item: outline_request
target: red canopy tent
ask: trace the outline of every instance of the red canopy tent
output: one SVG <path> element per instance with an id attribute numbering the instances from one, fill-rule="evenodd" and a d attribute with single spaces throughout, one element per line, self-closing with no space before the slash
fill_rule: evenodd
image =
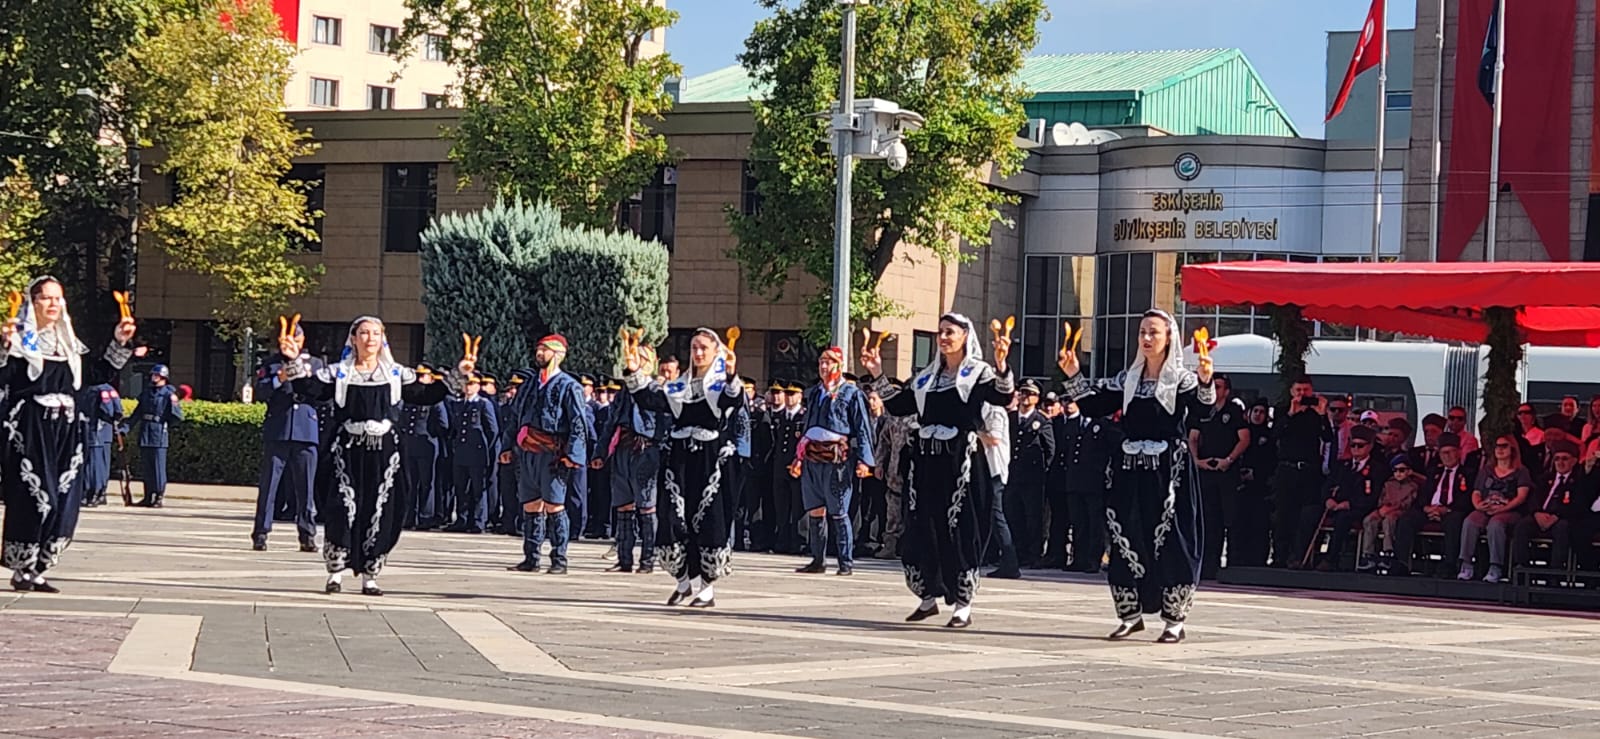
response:
<path id="1" fill-rule="evenodd" d="M 1181 292 L 1184 302 L 1199 305 L 1298 305 L 1309 319 L 1450 340 L 1483 342 L 1489 333 L 1482 309 L 1494 307 L 1518 308 L 1517 323 L 1527 343 L 1544 346 L 1600 347 L 1600 276 L 1600 263 L 1393 263 L 1325 264 L 1256 261 L 1187 265 L 1181 272 Z"/>

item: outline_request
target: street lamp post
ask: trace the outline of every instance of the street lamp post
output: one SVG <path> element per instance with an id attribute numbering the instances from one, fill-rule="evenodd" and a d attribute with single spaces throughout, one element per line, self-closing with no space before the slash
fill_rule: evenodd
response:
<path id="1" fill-rule="evenodd" d="M 900 108 L 895 102 L 873 98 L 857 100 L 855 96 L 855 60 L 856 6 L 868 0 L 838 0 L 842 10 L 841 76 L 839 101 L 831 117 L 831 129 L 834 135 L 832 152 L 837 159 L 833 293 L 831 332 L 834 345 L 847 348 L 850 343 L 851 245 L 852 231 L 852 181 L 854 160 L 859 158 L 882 159 L 895 172 L 904 169 L 908 162 L 908 153 L 902 139 L 905 133 L 920 128 L 925 120 L 920 114 Z"/>

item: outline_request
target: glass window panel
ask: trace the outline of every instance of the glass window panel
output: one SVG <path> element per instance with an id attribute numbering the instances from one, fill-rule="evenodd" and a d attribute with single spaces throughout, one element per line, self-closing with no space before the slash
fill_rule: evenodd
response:
<path id="1" fill-rule="evenodd" d="M 1058 257 L 1030 257 L 1026 261 L 1024 315 L 1045 315 L 1054 316 L 1058 310 L 1060 291 L 1060 270 Z"/>
<path id="2" fill-rule="evenodd" d="M 1319 257 L 1315 255 L 1292 254 L 1287 256 L 1286 261 L 1297 263 L 1313 263 L 1318 261 Z"/>
<path id="3" fill-rule="evenodd" d="M 1029 377 L 1046 377 L 1050 375 L 1060 343 L 1060 324 L 1053 318 L 1028 318 L 1023 320 L 1022 351 L 1022 375 Z"/>
<path id="4" fill-rule="evenodd" d="M 1110 263 L 1107 292 L 1108 306 L 1105 313 L 1109 315 L 1126 315 L 1129 311 L 1129 280 L 1129 269 L 1128 254 L 1114 254 L 1109 257 Z"/>
<path id="5" fill-rule="evenodd" d="M 1320 323 L 1318 326 L 1318 337 L 1326 339 L 1347 340 L 1354 340 L 1356 333 L 1355 327 L 1336 324 L 1326 323 Z"/>
<path id="6" fill-rule="evenodd" d="M 1083 315 L 1093 313 L 1093 288 L 1096 262 L 1094 257 L 1067 257 L 1060 260 L 1060 300 L 1058 310 L 1060 315 Z"/>
<path id="7" fill-rule="evenodd" d="M 1099 315 L 1107 315 L 1110 311 L 1110 263 L 1111 255 L 1100 257 L 1097 263 L 1095 304 L 1096 308 L 1095 313 Z"/>
<path id="8" fill-rule="evenodd" d="M 1185 261 L 1189 264 L 1208 264 L 1218 261 L 1218 252 L 1187 252 L 1185 255 Z"/>
<path id="9" fill-rule="evenodd" d="M 1228 317 L 1224 316 L 1217 321 L 1215 334 L 1223 336 L 1243 335 L 1252 333 L 1252 319 L 1247 318 Z"/>
<path id="10" fill-rule="evenodd" d="M 1271 322 L 1270 318 L 1258 316 L 1254 321 L 1254 332 L 1256 335 L 1271 338 L 1273 335 Z"/>
<path id="11" fill-rule="evenodd" d="M 1225 262 L 1244 261 L 1255 261 L 1256 255 L 1251 252 L 1221 252 L 1221 261 Z"/>

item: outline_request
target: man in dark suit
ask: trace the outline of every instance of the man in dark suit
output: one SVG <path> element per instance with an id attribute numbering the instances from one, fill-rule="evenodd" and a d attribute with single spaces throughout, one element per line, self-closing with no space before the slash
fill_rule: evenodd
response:
<path id="1" fill-rule="evenodd" d="M 798 442 L 803 431 L 802 398 L 803 388 L 792 380 L 785 385 L 785 406 L 773 414 L 772 476 L 774 492 L 774 535 L 773 552 L 784 554 L 799 554 L 803 549 L 797 525 L 802 512 L 800 496 L 799 480 L 789 474 L 789 463 L 795 459 Z"/>
<path id="2" fill-rule="evenodd" d="M 139 444 L 143 473 L 144 495 L 138 506 L 162 508 L 167 481 L 167 469 L 166 460 L 170 437 L 170 424 L 183 419 L 183 412 L 175 391 L 169 384 L 170 373 L 167 366 L 159 364 L 152 368 L 149 383 L 141 393 L 132 415 L 132 423 L 139 425 Z"/>
<path id="3" fill-rule="evenodd" d="M 1530 542 L 1537 536 L 1547 536 L 1552 540 L 1549 567 L 1565 567 L 1571 550 L 1571 537 L 1574 521 L 1587 512 L 1589 482 L 1585 479 L 1581 470 L 1576 469 L 1580 454 L 1577 444 L 1566 439 L 1545 442 L 1552 459 L 1552 473 L 1535 484 L 1526 507 L 1532 514 L 1519 520 L 1513 529 L 1510 553 L 1513 568 L 1528 565 Z"/>
<path id="4" fill-rule="evenodd" d="M 1443 559 L 1438 571 L 1441 577 L 1454 577 L 1457 573 L 1457 556 L 1464 519 L 1473 511 L 1471 493 L 1475 482 L 1478 453 L 1474 453 L 1464 460 L 1461 450 L 1461 438 L 1447 431 L 1440 434 L 1437 441 L 1437 460 L 1420 491 L 1412 510 L 1400 519 L 1395 528 L 1395 562 L 1389 573 L 1401 575 L 1409 574 L 1418 533 L 1431 523 L 1438 526 L 1443 534 Z"/>
<path id="5" fill-rule="evenodd" d="M 294 517 L 300 548 L 304 552 L 317 552 L 313 492 L 319 458 L 317 409 L 308 398 L 296 392 L 293 383 L 280 380 L 280 370 L 285 364 L 301 358 L 301 344 L 304 340 L 303 332 L 297 325 L 294 336 L 281 338 L 279 344 L 280 356 L 257 372 L 253 397 L 265 401 L 266 411 L 262 429 L 263 449 L 254 524 L 251 537 L 253 550 L 264 551 L 280 501 L 287 497 Z M 322 362 L 316 358 L 304 357 L 314 371 L 322 369 Z"/>
<path id="6" fill-rule="evenodd" d="M 1375 451 L 1379 449 L 1375 432 L 1364 426 L 1351 428 L 1349 446 L 1350 459 L 1336 461 L 1323 486 L 1323 495 L 1318 504 L 1305 507 L 1302 512 L 1300 540 L 1309 544 L 1318 534 L 1318 523 L 1323 520 L 1332 529 L 1325 558 L 1316 566 L 1318 571 L 1332 571 L 1338 568 L 1341 553 L 1353 527 L 1358 524 L 1375 508 L 1390 474 L 1389 466 Z"/>
<path id="7" fill-rule="evenodd" d="M 1010 431 L 1011 457 L 1008 483 L 1004 493 L 1008 519 L 1014 527 L 1018 565 L 1023 568 L 1035 569 L 1042 557 L 1045 544 L 1044 514 L 1046 474 L 1056 454 L 1053 422 L 1038 409 L 1040 389 L 1033 380 L 1024 380 L 1017 389 L 1017 410 L 1010 412 Z"/>
<path id="8" fill-rule="evenodd" d="M 1100 573 L 1105 552 L 1106 511 L 1105 500 L 1111 448 L 1114 442 L 1113 423 L 1083 415 L 1072 400 L 1064 400 L 1061 443 L 1056 452 L 1061 461 L 1067 515 L 1064 521 L 1052 525 L 1052 537 L 1066 545 L 1070 526 L 1071 552 L 1065 570 L 1086 573 Z"/>
<path id="9" fill-rule="evenodd" d="M 440 527 L 444 514 L 438 508 L 439 498 L 437 494 L 440 484 L 436 476 L 440 441 L 446 438 L 446 419 L 443 403 L 420 405 L 407 402 L 402 405 L 400 429 L 402 462 L 406 484 L 411 491 L 412 509 L 407 516 L 407 521 L 417 530 L 430 530 Z M 424 364 L 417 371 L 419 376 L 438 377 L 431 366 Z"/>
<path id="10" fill-rule="evenodd" d="M 78 479 L 82 490 L 81 507 L 105 506 L 111 471 L 111 447 L 124 413 L 120 396 L 111 384 L 87 385 L 80 391 L 77 402 L 83 424 L 85 460 L 83 470 Z"/>
<path id="11" fill-rule="evenodd" d="M 1195 458 L 1201 499 L 1204 546 L 1201 571 L 1201 580 L 1215 580 L 1220 569 L 1225 542 L 1231 555 L 1239 549 L 1237 543 L 1243 534 L 1242 520 L 1244 512 L 1240 491 L 1240 459 L 1250 447 L 1250 437 L 1244 404 L 1231 396 L 1231 383 L 1226 376 L 1214 378 L 1216 400 L 1205 418 L 1191 417 L 1189 435 L 1190 449 Z"/>
<path id="12" fill-rule="evenodd" d="M 1444 431 L 1447 419 L 1437 414 L 1429 414 L 1423 418 L 1422 425 L 1424 437 L 1424 444 L 1409 449 L 1408 454 L 1413 471 L 1424 481 L 1432 475 L 1438 464 L 1438 438 Z"/>

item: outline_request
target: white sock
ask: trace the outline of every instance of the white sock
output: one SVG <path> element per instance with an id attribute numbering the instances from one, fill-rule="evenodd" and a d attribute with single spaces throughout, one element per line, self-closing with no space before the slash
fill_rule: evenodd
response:
<path id="1" fill-rule="evenodd" d="M 714 590 L 712 585 L 706 584 L 699 592 L 696 597 L 696 601 L 706 602 L 714 599 Z"/>
<path id="2" fill-rule="evenodd" d="M 690 580 L 686 578 L 677 580 L 677 584 L 676 591 L 680 593 L 691 593 L 692 587 Z"/>
<path id="3" fill-rule="evenodd" d="M 936 604 L 936 598 L 923 598 L 920 604 L 918 610 L 925 611 L 932 609 Z"/>
<path id="4" fill-rule="evenodd" d="M 695 576 L 690 580 L 691 588 L 695 591 L 699 591 L 706 587 L 706 584 L 700 576 Z"/>
<path id="5" fill-rule="evenodd" d="M 953 616 L 958 619 L 967 620 L 970 618 L 971 608 L 971 604 L 961 604 L 956 607 Z"/>
<path id="6" fill-rule="evenodd" d="M 1175 635 L 1181 633 L 1185 625 L 1181 622 L 1175 622 L 1167 621 L 1165 624 L 1165 632 L 1170 633 Z"/>
<path id="7" fill-rule="evenodd" d="M 363 589 L 369 588 L 377 588 L 377 581 L 375 576 L 369 575 L 362 575 L 362 583 Z"/>
<path id="8" fill-rule="evenodd" d="M 342 571 L 340 572 L 330 573 L 328 579 L 329 583 L 342 583 Z"/>
<path id="9" fill-rule="evenodd" d="M 18 569 L 14 571 L 12 579 L 17 582 L 33 582 L 33 576 L 30 571 L 23 569 Z"/>

